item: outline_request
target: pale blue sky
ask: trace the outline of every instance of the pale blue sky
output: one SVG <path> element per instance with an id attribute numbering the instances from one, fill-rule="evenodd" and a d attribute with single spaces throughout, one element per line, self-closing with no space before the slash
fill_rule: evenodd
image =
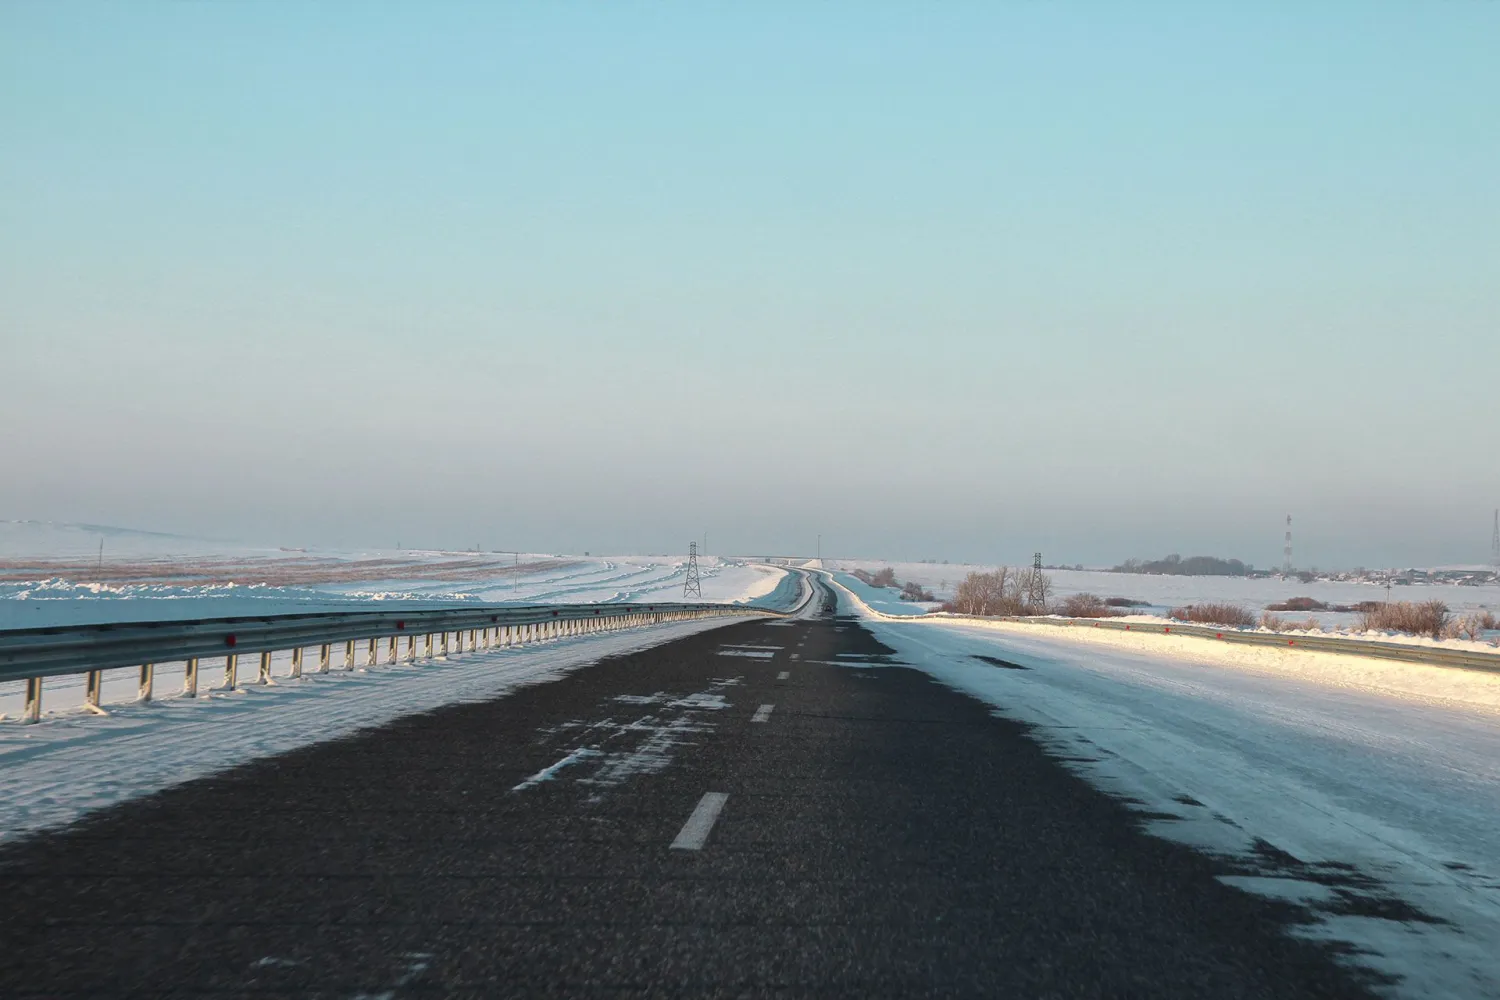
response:
<path id="1" fill-rule="evenodd" d="M 1301 564 L 1483 561 L 1500 474 L 1500 2 L 801 4 L 11 3 L 0 5 L 0 516 L 82 520 L 290 544 L 437 545 L 640 551 L 674 550 L 707 527 L 715 551 L 810 551 L 911 557 L 1109 562 L 1133 555 L 1208 552 L 1277 564 L 1284 513 L 1297 515 Z"/>

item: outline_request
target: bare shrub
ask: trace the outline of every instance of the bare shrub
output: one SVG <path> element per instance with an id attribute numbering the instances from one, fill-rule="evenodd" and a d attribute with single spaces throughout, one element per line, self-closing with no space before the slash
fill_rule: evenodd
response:
<path id="1" fill-rule="evenodd" d="M 1058 610 L 1062 615 L 1079 618 L 1100 618 L 1121 616 L 1121 612 L 1109 606 L 1107 602 L 1097 595 L 1089 593 L 1079 593 L 1064 598 Z"/>
<path id="2" fill-rule="evenodd" d="M 1121 608 L 1125 608 L 1144 607 L 1149 606 L 1149 602 L 1121 597 L 1111 597 L 1106 599 L 1104 603 L 1110 607 Z"/>
<path id="3" fill-rule="evenodd" d="M 1261 626 L 1275 632 L 1279 632 L 1284 631 L 1287 627 L 1286 621 L 1276 614 L 1267 611 L 1262 614 L 1260 622 Z"/>
<path id="4" fill-rule="evenodd" d="M 1367 631 L 1394 631 L 1418 635 L 1429 635 L 1435 638 L 1440 638 L 1449 624 L 1450 616 L 1447 606 L 1441 601 L 1421 602 L 1393 602 L 1375 605 L 1361 614 L 1360 628 Z"/>
<path id="5" fill-rule="evenodd" d="M 987 616 L 1044 614 L 1052 593 L 1052 581 L 1043 573 L 1037 573 L 1029 568 L 1017 571 L 1003 566 L 992 572 L 972 572 L 957 586 L 953 599 L 943 605 L 942 610 L 965 614 Z M 1037 586 L 1040 592 L 1040 606 L 1032 600 L 1034 573 Z"/>
<path id="6" fill-rule="evenodd" d="M 1484 640 L 1485 632 L 1500 628 L 1500 624 L 1492 613 L 1486 612 L 1468 614 L 1449 622 L 1444 631 L 1444 638 L 1459 638 L 1475 641 Z"/>
<path id="7" fill-rule="evenodd" d="M 992 572 L 971 572 L 956 587 L 953 600 L 944 606 L 944 610 L 950 610 L 963 614 L 987 616 L 1016 614 L 1020 613 L 1020 607 L 1011 601 L 1009 593 L 1012 580 L 1010 568 L 1003 566 Z"/>
<path id="8" fill-rule="evenodd" d="M 917 602 L 934 602 L 934 595 L 919 584 L 913 581 L 908 581 L 904 586 L 900 596 L 902 600 Z"/>
<path id="9" fill-rule="evenodd" d="M 857 568 L 851 571 L 851 575 L 872 587 L 893 587 L 897 585 L 897 578 L 892 568 L 886 567 L 873 573 Z"/>
<path id="10" fill-rule="evenodd" d="M 1310 597 L 1295 597 L 1279 603 L 1267 605 L 1266 611 L 1296 611 L 1303 612 L 1328 610 L 1327 604 Z"/>
<path id="11" fill-rule="evenodd" d="M 1236 627 L 1250 627 L 1257 621 L 1251 612 L 1239 606 L 1225 603 L 1200 603 L 1172 609 L 1170 617 L 1182 621 Z"/>
<path id="12" fill-rule="evenodd" d="M 1043 572 L 1030 568 L 1024 568 L 1015 572 L 1012 578 L 1010 597 L 1025 610 L 1019 613 L 1031 615 L 1039 615 L 1046 614 L 1051 603 L 1053 595 L 1053 585 L 1049 576 Z"/>

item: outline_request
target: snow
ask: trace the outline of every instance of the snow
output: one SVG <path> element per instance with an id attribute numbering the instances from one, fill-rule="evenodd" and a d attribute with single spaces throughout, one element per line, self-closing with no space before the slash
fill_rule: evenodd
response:
<path id="1" fill-rule="evenodd" d="M 852 575 L 838 573 L 834 576 L 840 584 L 856 594 L 868 606 L 884 614 L 904 616 L 925 614 L 929 607 L 922 604 L 900 600 L 898 589 L 874 587 L 867 584 Z"/>
<path id="2" fill-rule="evenodd" d="M 1146 829 L 1222 858 L 1227 884 L 1305 905 L 1312 921 L 1294 932 L 1349 945 L 1348 959 L 1397 978 L 1390 994 L 1408 997 L 1480 997 L 1500 993 L 1500 988 L 1500 809 L 1500 675 L 1308 652 L 1227 646 L 1172 637 L 923 618 L 902 621 L 876 617 L 840 592 L 842 606 L 867 616 L 867 625 L 907 663 L 994 706 L 997 713 L 1030 724 L 1043 745 L 1089 781 L 1140 809 Z M 1026 669 L 998 669 L 974 656 L 996 656 Z"/>
<path id="3" fill-rule="evenodd" d="M 451 654 L 447 661 L 420 661 L 414 666 L 380 666 L 372 669 L 308 674 L 296 682 L 279 675 L 274 687 L 248 686 L 229 692 L 208 692 L 195 699 L 167 696 L 151 703 L 115 705 L 105 719 L 73 712 L 30 726 L 2 725 L 0 733 L 0 842 L 71 822 L 93 810 L 263 757 L 349 734 L 444 705 L 492 699 L 522 686 L 546 682 L 601 658 L 641 649 L 742 620 L 736 616 L 556 640 L 508 649 Z M 158 691 L 165 691 L 168 678 L 158 675 Z"/>
<path id="4" fill-rule="evenodd" d="M 0 629 L 126 621 L 148 621 L 358 609 L 376 601 L 405 608 L 443 607 L 469 603 L 568 603 L 681 601 L 686 560 L 678 556 L 593 556 L 397 550 L 279 550 L 109 528 L 13 521 L 0 523 Z M 709 602 L 774 604 L 785 600 L 796 583 L 787 570 L 742 559 L 700 557 L 702 600 Z M 293 583 L 244 582 L 285 577 Z M 103 562 L 96 562 L 99 540 L 105 543 Z"/>
<path id="5" fill-rule="evenodd" d="M 1238 604 L 1259 615 L 1267 605 L 1306 595 L 1330 605 L 1348 605 L 1387 598 L 1383 585 L 1333 581 L 1302 582 L 1269 578 L 1197 577 L 1118 573 L 1101 570 L 1047 570 L 1059 598 L 1078 593 L 1092 593 L 1104 597 L 1123 597 L 1148 602 L 1140 611 L 1161 615 L 1176 607 L 1194 603 L 1219 602 Z M 993 570 L 995 565 L 894 562 L 860 559 L 839 561 L 830 568 L 844 574 L 856 568 L 874 571 L 889 565 L 902 583 L 915 580 L 943 599 L 950 598 L 958 583 L 970 572 Z M 1423 584 L 1392 587 L 1391 599 L 1413 601 L 1441 600 L 1456 614 L 1487 610 L 1500 612 L 1500 586 L 1462 586 L 1454 584 Z M 1288 620 L 1305 620 L 1310 615 L 1326 625 L 1352 624 L 1356 615 L 1318 611 L 1279 613 Z"/>

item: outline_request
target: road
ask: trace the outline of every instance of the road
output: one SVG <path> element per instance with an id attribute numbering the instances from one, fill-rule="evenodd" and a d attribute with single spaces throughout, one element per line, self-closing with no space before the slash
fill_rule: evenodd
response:
<path id="1" fill-rule="evenodd" d="M 1013 720 L 905 665 L 857 619 L 834 615 L 826 591 L 821 614 L 799 620 L 741 622 L 612 659 L 497 699 L 442 708 L 173 787 L 0 852 L 0 993 L 8 997 L 157 996 L 435 997 L 440 996 L 967 996 L 1366 997 L 1370 977 L 1337 962 L 1332 948 L 1288 936 L 1298 909 L 1226 886 L 1210 857 L 1142 832 L 1140 815 L 1074 775 Z"/>

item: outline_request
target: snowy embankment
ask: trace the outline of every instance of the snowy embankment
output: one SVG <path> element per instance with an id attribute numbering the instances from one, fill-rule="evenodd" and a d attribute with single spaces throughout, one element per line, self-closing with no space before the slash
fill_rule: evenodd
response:
<path id="1" fill-rule="evenodd" d="M 0 842 L 78 819 L 92 810 L 273 754 L 332 739 L 445 705 L 491 699 L 522 686 L 545 682 L 604 657 L 638 650 L 741 620 L 727 617 L 557 640 L 501 650 L 456 653 L 442 661 L 305 675 L 298 681 L 279 676 L 277 686 L 245 686 L 232 692 L 208 691 L 195 698 L 165 697 L 149 703 L 112 706 L 106 719 L 73 712 L 30 726 L 0 724 Z"/>
<path id="2" fill-rule="evenodd" d="M 1309 920 L 1297 932 L 1350 945 L 1349 959 L 1394 977 L 1391 994 L 1415 997 L 1479 997 L 1500 995 L 1500 990 L 1500 810 L 1500 675 L 1313 652 L 1226 646 L 1196 640 L 927 618 L 898 620 L 876 616 L 841 590 L 841 601 L 897 652 L 897 658 L 1033 727 L 1038 738 L 1070 769 L 1136 808 L 1150 830 L 1218 857 L 1226 883 L 1305 906 Z"/>

